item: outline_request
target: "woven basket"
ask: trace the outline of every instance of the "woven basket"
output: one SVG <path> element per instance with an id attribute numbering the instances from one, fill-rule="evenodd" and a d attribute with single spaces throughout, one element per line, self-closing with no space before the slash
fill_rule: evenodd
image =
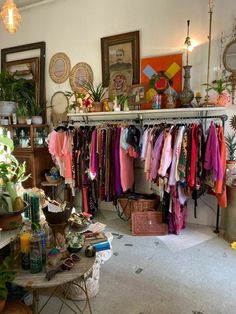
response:
<path id="1" fill-rule="evenodd" d="M 42 210 L 48 223 L 51 224 L 60 224 L 67 223 L 72 211 L 72 206 L 70 206 L 68 205 L 64 211 L 60 212 L 52 212 L 48 211 L 48 206 L 42 208 Z"/>
<path id="2" fill-rule="evenodd" d="M 56 179 L 55 179 L 51 176 L 45 174 L 46 181 L 51 184 L 55 184 L 60 182 L 62 180 L 61 177 L 60 177 Z"/>
<path id="3" fill-rule="evenodd" d="M 159 200 L 157 198 L 153 199 L 146 199 L 142 198 L 138 199 L 131 199 L 127 197 L 128 198 L 120 198 L 119 197 L 118 202 L 122 210 L 121 216 L 124 215 L 128 221 L 131 217 L 133 212 L 139 212 L 154 211 L 158 209 Z"/>

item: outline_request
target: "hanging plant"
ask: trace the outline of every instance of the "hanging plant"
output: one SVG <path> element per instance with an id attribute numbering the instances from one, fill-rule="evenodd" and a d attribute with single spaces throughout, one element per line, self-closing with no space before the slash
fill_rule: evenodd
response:
<path id="1" fill-rule="evenodd" d="M 163 94 L 171 84 L 172 83 L 170 79 L 166 76 L 164 72 L 163 73 L 162 71 L 155 74 L 153 74 L 150 80 L 149 85 L 152 88 L 159 94 Z"/>

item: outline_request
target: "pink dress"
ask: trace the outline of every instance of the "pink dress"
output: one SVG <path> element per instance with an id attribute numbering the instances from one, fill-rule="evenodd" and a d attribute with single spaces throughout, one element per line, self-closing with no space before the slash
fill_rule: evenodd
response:
<path id="1" fill-rule="evenodd" d="M 59 167 L 60 175 L 64 177 L 65 179 L 65 183 L 68 184 L 72 184 L 72 140 L 71 135 L 70 135 L 65 132 L 56 132 L 54 129 L 49 135 L 49 143 L 48 147 L 49 151 L 58 167 Z"/>
<path id="2" fill-rule="evenodd" d="M 120 144 L 119 154 L 120 160 L 120 173 L 121 185 L 123 192 L 125 192 L 132 188 L 134 183 L 134 166 L 133 161 L 134 159 L 129 155 L 128 151 L 125 151 L 121 146 L 122 135 L 124 131 L 124 128 L 121 129 Z"/>

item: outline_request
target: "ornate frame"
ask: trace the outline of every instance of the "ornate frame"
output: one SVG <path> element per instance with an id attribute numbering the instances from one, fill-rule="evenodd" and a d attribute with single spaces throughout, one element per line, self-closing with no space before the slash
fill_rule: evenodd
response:
<path id="1" fill-rule="evenodd" d="M 102 74 L 102 78 L 104 86 L 108 86 L 109 82 L 110 73 L 109 66 L 110 66 L 109 62 L 110 58 L 109 51 L 109 47 L 114 46 L 121 47 L 122 49 L 122 45 L 126 45 L 130 43 L 132 52 L 131 52 L 133 75 L 133 83 L 137 85 L 140 81 L 140 56 L 139 35 L 139 31 L 133 31 L 135 32 L 131 32 L 112 36 L 101 38 L 101 50 Z"/>

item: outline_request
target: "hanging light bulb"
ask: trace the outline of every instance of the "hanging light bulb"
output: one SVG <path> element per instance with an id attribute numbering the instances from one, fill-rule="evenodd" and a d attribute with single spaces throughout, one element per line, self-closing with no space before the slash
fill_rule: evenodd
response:
<path id="1" fill-rule="evenodd" d="M 7 0 L 3 7 L 1 12 L 0 14 L 3 20 L 3 22 L 8 32 L 13 33 L 15 33 L 16 32 L 20 22 L 21 18 L 19 11 L 15 4 L 13 0 Z"/>

